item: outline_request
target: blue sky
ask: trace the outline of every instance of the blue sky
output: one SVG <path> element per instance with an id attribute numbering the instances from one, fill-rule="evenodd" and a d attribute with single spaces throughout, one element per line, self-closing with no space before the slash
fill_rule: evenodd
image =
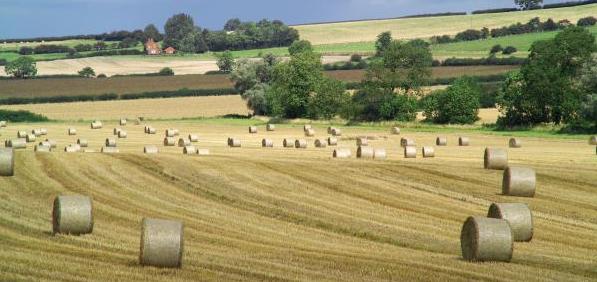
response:
<path id="1" fill-rule="evenodd" d="M 513 7 L 513 0 L 471 0 L 453 1 L 431 0 L 296 0 L 292 1 L 282 0 L 43 0 L 0 0 L 0 38 L 23 38 L 83 34 L 93 34 L 125 29 L 130 30 L 141 28 L 150 23 L 154 23 L 161 30 L 168 17 L 174 14 L 183 12 L 193 15 L 196 25 L 211 29 L 221 29 L 227 19 L 237 17 L 243 20 L 278 19 L 290 24 L 370 18 L 395 17 L 416 14 L 455 11 L 470 11 L 478 9 Z M 548 0 L 544 3 L 564 2 L 565 1 Z"/>

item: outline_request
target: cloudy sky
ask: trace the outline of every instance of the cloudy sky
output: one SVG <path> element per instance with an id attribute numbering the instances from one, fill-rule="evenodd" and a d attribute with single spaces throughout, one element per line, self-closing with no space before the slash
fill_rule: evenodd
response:
<path id="1" fill-rule="evenodd" d="M 0 39 L 99 33 L 125 29 L 130 30 L 141 28 L 150 23 L 154 23 L 161 29 L 169 16 L 183 12 L 193 16 L 197 25 L 211 29 L 221 29 L 227 19 L 237 17 L 243 20 L 278 19 L 290 24 L 372 18 L 396 17 L 415 14 L 455 11 L 470 11 L 478 9 L 513 7 L 513 0 L 341 0 L 178 0 L 0 0 Z M 555 0 L 546 0 L 545 3 L 564 2 Z"/>

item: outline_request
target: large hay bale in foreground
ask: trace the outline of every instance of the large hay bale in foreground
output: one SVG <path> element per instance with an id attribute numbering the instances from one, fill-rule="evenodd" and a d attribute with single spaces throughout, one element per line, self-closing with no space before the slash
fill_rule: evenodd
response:
<path id="1" fill-rule="evenodd" d="M 469 146 L 470 144 L 470 138 L 468 137 L 459 137 L 459 146 Z"/>
<path id="2" fill-rule="evenodd" d="M 54 149 L 55 148 L 57 148 L 57 144 L 56 140 L 52 139 L 46 139 L 45 142 L 47 142 L 51 145 L 49 146 Z"/>
<path id="3" fill-rule="evenodd" d="M 101 149 L 101 153 L 106 153 L 110 154 L 115 153 L 119 153 L 119 149 L 115 147 L 102 147 Z"/>
<path id="4" fill-rule="evenodd" d="M 284 139 L 283 142 L 283 147 L 288 148 L 293 148 L 295 144 L 295 140 L 293 139 Z"/>
<path id="5" fill-rule="evenodd" d="M 191 141 L 188 139 L 183 138 L 179 138 L 178 142 L 178 146 L 180 147 L 184 147 L 189 146 L 191 145 Z"/>
<path id="6" fill-rule="evenodd" d="M 25 149 L 27 145 L 26 139 L 24 138 L 15 138 L 17 139 L 13 139 L 7 140 L 6 144 L 6 147 L 10 147 L 14 149 Z"/>
<path id="7" fill-rule="evenodd" d="M 165 137 L 163 141 L 164 146 L 176 146 L 176 139 L 173 137 Z"/>
<path id="8" fill-rule="evenodd" d="M 95 120 L 97 121 L 93 121 L 90 126 L 92 130 L 93 129 L 100 129 L 104 126 L 103 125 L 102 123 L 103 122 Z"/>
<path id="9" fill-rule="evenodd" d="M 121 118 L 119 122 L 120 126 L 125 126 L 127 123 L 127 119 L 125 118 Z"/>
<path id="10" fill-rule="evenodd" d="M 145 266 L 166 267 L 182 267 L 182 262 L 184 239 L 184 227 L 183 222 L 167 220 L 144 218 L 141 224 L 141 235 L 139 260 L 140 264 Z"/>
<path id="11" fill-rule="evenodd" d="M 28 134 L 27 131 L 17 131 L 17 138 L 26 138 Z"/>
<path id="12" fill-rule="evenodd" d="M 273 147 L 273 141 L 269 139 L 262 139 L 262 147 L 266 148 L 270 148 Z"/>
<path id="13" fill-rule="evenodd" d="M 372 147 L 366 146 L 359 146 L 357 150 L 357 158 L 366 159 L 373 159 L 374 157 L 374 150 Z"/>
<path id="14" fill-rule="evenodd" d="M 536 188 L 536 174 L 534 170 L 530 168 L 522 167 L 508 167 L 504 172 L 502 186 L 502 192 L 504 195 L 524 197 L 534 197 Z"/>
<path id="15" fill-rule="evenodd" d="M 249 133 L 252 134 L 257 134 L 258 132 L 258 128 L 255 126 L 249 126 Z"/>
<path id="16" fill-rule="evenodd" d="M 241 147 L 241 143 L 240 139 L 236 138 L 229 138 L 229 147 L 236 148 Z"/>
<path id="17" fill-rule="evenodd" d="M 341 129 L 335 128 L 334 127 L 331 131 L 331 134 L 334 136 L 342 136 L 342 132 Z"/>
<path id="18" fill-rule="evenodd" d="M 92 233 L 94 224 L 92 199 L 87 196 L 74 195 L 72 196 L 59 196 L 55 198 L 53 205 L 52 220 L 53 218 L 53 234 L 70 234 L 75 235 L 88 234 Z"/>
<path id="19" fill-rule="evenodd" d="M 434 147 L 426 146 L 425 145 L 422 149 L 422 152 L 423 158 L 434 158 L 435 156 L 435 152 Z"/>
<path id="20" fill-rule="evenodd" d="M 36 135 L 32 134 L 27 134 L 26 138 L 26 142 L 30 143 L 35 142 L 37 138 Z"/>
<path id="21" fill-rule="evenodd" d="M 437 137 L 436 140 L 436 145 L 439 146 L 447 146 L 448 140 L 447 142 L 447 137 Z"/>
<path id="22" fill-rule="evenodd" d="M 112 138 L 106 138 L 105 142 L 105 146 L 108 147 L 117 147 L 117 144 L 116 139 Z"/>
<path id="23" fill-rule="evenodd" d="M 78 140 L 77 138 L 77 144 L 81 147 L 88 147 L 88 140 L 79 138 Z"/>
<path id="24" fill-rule="evenodd" d="M 304 133 L 306 137 L 311 137 L 315 136 L 315 130 L 312 128 L 310 128 L 306 130 L 305 129 Z"/>
<path id="25" fill-rule="evenodd" d="M 597 145 L 597 136 L 591 136 L 589 140 L 589 144 L 592 145 Z"/>
<path id="26" fill-rule="evenodd" d="M 532 213 L 527 204 L 519 203 L 493 203 L 488 210 L 488 217 L 490 218 L 503 219 L 509 222 L 512 232 L 513 240 L 520 242 L 528 242 L 532 240 L 533 234 L 533 220 Z"/>
<path id="27" fill-rule="evenodd" d="M 405 147 L 414 146 L 412 147 L 416 146 L 416 143 L 414 139 L 408 138 L 401 138 L 401 147 Z"/>
<path id="28" fill-rule="evenodd" d="M 197 150 L 198 151 L 196 147 L 194 146 L 185 146 L 183 150 L 183 154 L 189 155 L 193 154 L 197 154 Z"/>
<path id="29" fill-rule="evenodd" d="M 67 133 L 70 137 L 71 136 L 77 135 L 77 130 L 74 128 L 68 128 Z"/>
<path id="30" fill-rule="evenodd" d="M 512 148 L 521 148 L 522 146 L 522 141 L 520 139 L 516 138 L 511 138 L 509 141 L 509 147 Z"/>
<path id="31" fill-rule="evenodd" d="M 379 160 L 385 160 L 387 158 L 387 154 L 385 149 L 381 148 L 376 148 L 374 151 L 374 159 Z"/>
<path id="32" fill-rule="evenodd" d="M 195 143 L 195 142 L 199 142 L 199 136 L 195 134 L 189 134 L 188 137 L 189 141 Z"/>
<path id="33" fill-rule="evenodd" d="M 328 137 L 327 140 L 329 146 L 337 146 L 338 142 L 338 139 L 335 137 Z"/>
<path id="34" fill-rule="evenodd" d="M 505 149 L 495 148 L 486 148 L 484 155 L 484 169 L 502 170 L 506 169 L 508 165 L 508 154 Z"/>
<path id="35" fill-rule="evenodd" d="M 326 148 L 327 146 L 327 142 L 325 140 L 317 139 L 314 142 L 314 146 L 317 148 Z"/>
<path id="36" fill-rule="evenodd" d="M 42 144 L 40 143 L 34 147 L 34 151 L 36 152 L 40 152 L 44 153 L 47 152 L 51 152 L 51 146 L 50 148 L 49 144 Z"/>
<path id="37" fill-rule="evenodd" d="M 398 127 L 393 127 L 391 131 L 391 133 L 395 135 L 399 135 L 401 133 L 401 129 Z"/>
<path id="38" fill-rule="evenodd" d="M 407 146 L 405 147 L 404 148 L 404 158 L 416 158 L 417 152 L 417 150 L 415 146 Z"/>
<path id="39" fill-rule="evenodd" d="M 144 146 L 144 151 L 142 151 L 146 154 L 155 154 L 159 153 L 159 150 L 157 146 L 153 145 L 148 145 Z"/>
<path id="40" fill-rule="evenodd" d="M 268 131 L 275 131 L 275 125 L 273 124 L 267 124 L 266 129 Z"/>
<path id="41" fill-rule="evenodd" d="M 306 149 L 308 145 L 307 141 L 303 139 L 297 139 L 299 140 L 295 140 L 295 148 L 302 149 Z"/>
<path id="42" fill-rule="evenodd" d="M 359 146 L 368 146 L 369 144 L 367 137 L 357 137 L 356 141 L 356 145 Z"/>
<path id="43" fill-rule="evenodd" d="M 210 155 L 210 153 L 209 149 L 198 149 L 197 152 L 198 155 L 201 156 L 205 156 Z"/>
<path id="44" fill-rule="evenodd" d="M 461 247 L 463 259 L 469 261 L 496 261 L 511 262 L 513 251 L 513 238 L 511 229 L 507 220 L 481 217 L 470 217 L 464 222 L 461 233 Z"/>
<path id="45" fill-rule="evenodd" d="M 12 148 L 0 148 L 0 176 L 13 176 L 14 174 L 14 149 Z"/>
<path id="46" fill-rule="evenodd" d="M 333 158 L 350 158 L 352 154 L 350 149 L 344 148 L 338 148 L 333 151 Z"/>

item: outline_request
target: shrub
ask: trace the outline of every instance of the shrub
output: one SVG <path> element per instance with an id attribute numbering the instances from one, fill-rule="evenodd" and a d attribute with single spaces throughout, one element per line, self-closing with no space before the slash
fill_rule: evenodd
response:
<path id="1" fill-rule="evenodd" d="M 362 56 L 358 54 L 353 54 L 352 56 L 351 54 L 350 61 L 353 62 L 357 63 L 362 61 Z"/>
<path id="2" fill-rule="evenodd" d="M 0 120 L 4 120 L 12 122 L 42 122 L 50 120 L 46 117 L 42 115 L 23 110 L 14 111 L 10 110 L 0 110 Z"/>
<path id="3" fill-rule="evenodd" d="M 97 75 L 97 78 L 107 78 L 106 74 L 100 73 L 102 74 Z"/>
<path id="4" fill-rule="evenodd" d="M 34 54 L 34 49 L 32 47 L 24 46 L 19 49 L 19 54 L 22 55 L 30 55 Z"/>
<path id="5" fill-rule="evenodd" d="M 0 66 L 6 65 L 7 64 L 7 60 L 5 59 L 0 59 Z"/>
<path id="6" fill-rule="evenodd" d="M 597 18 L 590 16 L 591 17 L 587 17 L 579 19 L 577 25 L 580 26 L 592 26 L 596 24 L 597 22 Z"/>
<path id="7" fill-rule="evenodd" d="M 95 71 L 90 67 L 86 67 L 84 68 L 78 72 L 79 75 L 83 77 L 89 78 L 90 77 L 94 77 L 95 75 Z"/>
<path id="8" fill-rule="evenodd" d="M 526 58 L 518 58 L 514 57 L 504 58 L 499 58 L 491 56 L 492 57 L 478 59 L 474 58 L 448 58 L 442 62 L 442 66 L 464 66 L 485 65 L 520 65 L 524 64 L 527 60 Z"/>
<path id="9" fill-rule="evenodd" d="M 430 39 L 433 44 L 442 44 L 449 43 L 457 41 L 448 35 L 442 35 L 440 36 L 432 36 L 431 39 Z"/>
<path id="10" fill-rule="evenodd" d="M 512 46 L 507 46 L 509 47 L 504 48 L 502 52 L 502 54 L 507 55 L 509 55 L 517 52 L 518 51 L 517 48 L 516 48 Z"/>
<path id="11" fill-rule="evenodd" d="M 434 93 L 426 102 L 424 106 L 424 114 L 426 119 L 435 123 L 446 124 L 471 124 L 478 120 L 478 112 L 480 105 L 480 101 L 481 89 L 478 83 L 473 79 L 469 77 L 463 77 L 456 80 L 447 90 Z"/>
<path id="12" fill-rule="evenodd" d="M 499 44 L 498 44 L 496 45 L 495 45 L 491 48 L 490 53 L 491 54 L 495 54 L 503 51 L 503 47 Z"/>
<path id="13" fill-rule="evenodd" d="M 157 73 L 161 76 L 172 76 L 174 75 L 174 71 L 172 69 L 168 67 L 165 67 L 163 68 Z"/>
<path id="14" fill-rule="evenodd" d="M 458 41 L 470 41 L 483 39 L 483 32 L 478 30 L 470 29 L 456 34 L 455 39 Z"/>

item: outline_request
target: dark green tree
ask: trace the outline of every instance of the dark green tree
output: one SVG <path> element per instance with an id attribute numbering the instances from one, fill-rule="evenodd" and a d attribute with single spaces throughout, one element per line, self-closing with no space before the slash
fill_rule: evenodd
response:
<path id="1" fill-rule="evenodd" d="M 32 77 L 36 76 L 37 72 L 36 63 L 34 59 L 26 56 L 22 56 L 15 60 L 6 64 L 5 67 L 5 73 L 12 76 L 16 78 L 25 78 Z"/>
<path id="2" fill-rule="evenodd" d="M 224 28 L 225 31 L 235 31 L 241 26 L 241 22 L 240 19 L 236 18 L 235 18 L 228 20 L 225 25 Z"/>
<path id="3" fill-rule="evenodd" d="M 375 44 L 376 50 L 376 55 L 378 56 L 382 56 L 385 50 L 389 47 L 393 40 L 392 35 L 390 31 L 380 33 L 377 37 L 377 39 Z"/>
<path id="4" fill-rule="evenodd" d="M 143 32 L 144 34 L 144 39 L 146 40 L 150 38 L 151 38 L 155 41 L 158 42 L 163 40 L 163 35 L 162 35 L 154 24 L 150 24 L 146 26 Z"/>
<path id="5" fill-rule="evenodd" d="M 194 24 L 193 18 L 189 15 L 183 13 L 172 16 L 168 19 L 164 27 L 165 34 L 164 37 L 163 47 L 169 47 L 171 46 L 179 50 L 184 50 L 181 47 L 181 43 L 186 36 L 184 49 L 189 50 L 189 42 L 194 40 L 195 37 L 193 33 L 193 38 L 189 39 L 188 36 L 196 30 Z"/>
<path id="6" fill-rule="evenodd" d="M 301 41 L 296 41 L 290 46 L 288 50 L 290 55 L 292 56 L 297 54 L 300 53 L 310 52 L 311 53 L 313 52 L 313 48 L 310 42 L 305 40 L 299 40 Z"/>
<path id="7" fill-rule="evenodd" d="M 216 54 L 217 60 L 217 65 L 220 71 L 226 73 L 230 73 L 233 69 L 235 64 L 235 60 L 233 55 L 231 51 L 226 51 L 220 54 Z"/>
<path id="8" fill-rule="evenodd" d="M 543 0 L 514 0 L 515 4 L 524 10 L 529 10 L 540 6 L 543 2 Z"/>
<path id="9" fill-rule="evenodd" d="M 88 78 L 93 77 L 95 77 L 95 71 L 90 67 L 86 67 L 82 69 L 77 73 L 80 75 L 80 76 Z"/>
<path id="10" fill-rule="evenodd" d="M 432 98 L 428 98 L 424 111 L 425 118 L 435 123 L 446 124 L 471 124 L 478 120 L 478 113 L 480 105 L 481 88 L 475 80 L 469 77 L 461 77 L 453 82 L 453 84 L 444 91 L 440 91 L 433 94 Z"/>

